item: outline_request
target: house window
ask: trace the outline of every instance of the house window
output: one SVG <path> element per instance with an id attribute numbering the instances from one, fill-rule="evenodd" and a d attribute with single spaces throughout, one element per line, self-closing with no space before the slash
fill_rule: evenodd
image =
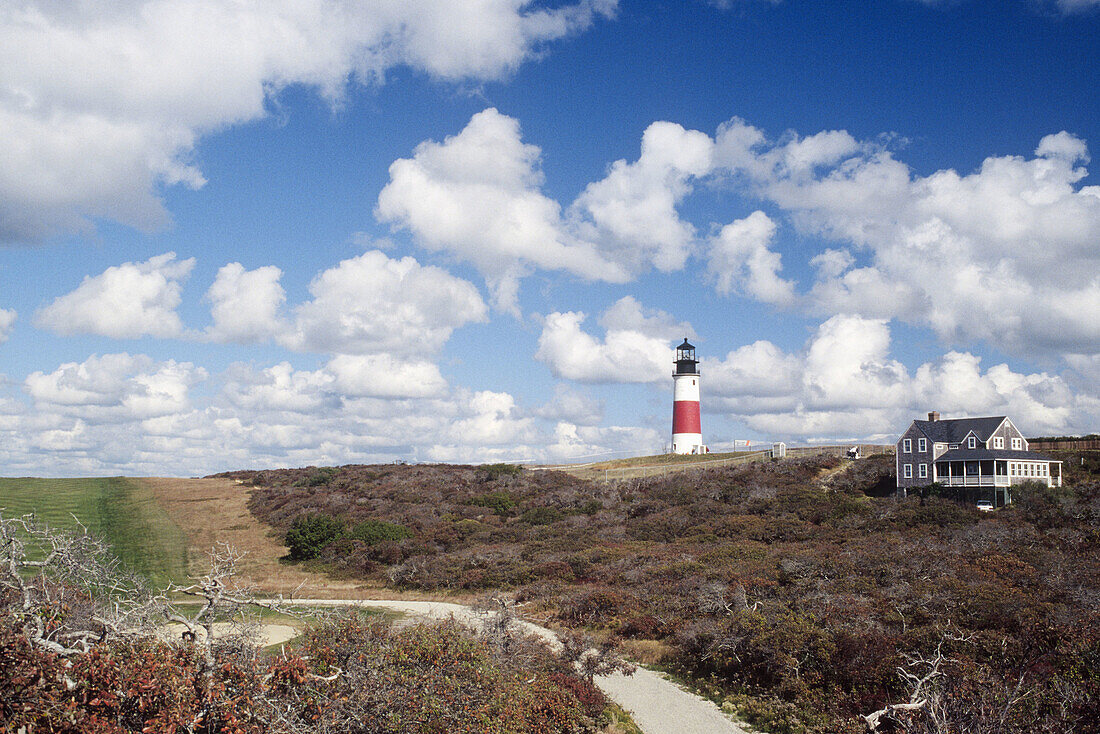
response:
<path id="1" fill-rule="evenodd" d="M 994 449 L 1004 449 L 1004 441 L 1003 437 L 994 437 Z"/>
<path id="2" fill-rule="evenodd" d="M 967 448 L 972 449 L 976 448 L 976 439 L 973 435 L 967 438 Z"/>
<path id="3" fill-rule="evenodd" d="M 920 478 L 927 478 L 928 474 L 928 465 L 924 463 L 918 464 L 918 473 Z"/>
<path id="4" fill-rule="evenodd" d="M 910 453 L 912 450 L 912 440 L 908 438 L 903 440 L 903 453 Z"/>
<path id="5" fill-rule="evenodd" d="M 1012 450 L 1022 450 L 1022 442 L 1020 438 L 1014 437 L 1012 440 Z"/>
<path id="6" fill-rule="evenodd" d="M 903 467 L 903 474 L 904 478 L 908 479 L 912 479 L 912 464 L 905 464 Z"/>
<path id="7" fill-rule="evenodd" d="M 918 438 L 918 451 L 922 453 L 927 452 L 927 440 L 924 438 Z"/>

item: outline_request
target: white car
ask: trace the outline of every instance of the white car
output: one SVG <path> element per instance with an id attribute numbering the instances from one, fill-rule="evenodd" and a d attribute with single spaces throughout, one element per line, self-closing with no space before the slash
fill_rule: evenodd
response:
<path id="1" fill-rule="evenodd" d="M 983 499 L 977 501 L 977 510 L 985 512 L 990 512 L 994 510 L 994 503 L 990 500 Z"/>

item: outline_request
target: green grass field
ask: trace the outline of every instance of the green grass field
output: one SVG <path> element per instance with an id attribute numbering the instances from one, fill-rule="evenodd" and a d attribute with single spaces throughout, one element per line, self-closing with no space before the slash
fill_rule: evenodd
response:
<path id="1" fill-rule="evenodd" d="M 72 528 L 76 526 L 73 514 L 93 533 L 105 539 L 122 561 L 158 586 L 164 586 L 169 580 L 186 581 L 187 547 L 185 534 L 172 522 L 150 494 L 133 481 L 122 478 L 51 479 L 23 478 L 0 478 L 0 511 L 6 518 L 35 513 L 41 521 L 58 528 Z"/>

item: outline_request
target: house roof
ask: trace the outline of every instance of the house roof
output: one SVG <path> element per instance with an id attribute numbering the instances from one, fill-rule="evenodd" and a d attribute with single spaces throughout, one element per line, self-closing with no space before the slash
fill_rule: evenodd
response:
<path id="1" fill-rule="evenodd" d="M 937 421 L 915 420 L 914 424 L 933 442 L 946 443 L 961 443 L 972 430 L 980 441 L 985 442 L 1007 417 L 1004 416 L 938 420 Z"/>
<path id="2" fill-rule="evenodd" d="M 1043 461 L 1061 463 L 1046 456 L 1032 451 L 976 448 L 972 449 L 959 448 L 961 449 L 949 450 L 934 460 L 938 462 L 944 461 L 981 460 L 995 459 L 1027 461 Z"/>

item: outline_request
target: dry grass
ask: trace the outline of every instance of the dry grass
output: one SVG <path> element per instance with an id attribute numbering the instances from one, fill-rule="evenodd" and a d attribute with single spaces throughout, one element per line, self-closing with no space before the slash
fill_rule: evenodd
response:
<path id="1" fill-rule="evenodd" d="M 624 655 L 632 661 L 644 665 L 661 665 L 673 660 L 675 651 L 666 641 L 642 639 L 628 639 L 621 642 Z"/>
<path id="2" fill-rule="evenodd" d="M 247 553 L 240 568 L 242 578 L 265 593 L 289 593 L 301 585 L 300 597 L 306 594 L 335 598 L 355 590 L 358 584 L 346 581 L 336 581 L 279 560 L 288 553 L 284 544 L 272 535 L 271 528 L 258 521 L 248 510 L 247 503 L 251 488 L 244 487 L 229 479 L 196 479 L 148 478 L 136 480 L 151 493 L 170 518 L 186 535 L 189 549 L 188 556 L 189 573 L 196 574 L 205 570 L 207 552 L 218 542 L 226 542 Z"/>
<path id="3" fill-rule="evenodd" d="M 334 578 L 282 560 L 288 552 L 277 531 L 252 515 L 247 506 L 253 488 L 228 478 L 192 479 L 164 478 L 145 478 L 133 480 L 153 496 L 174 524 L 182 530 L 187 538 L 189 574 L 199 574 L 206 570 L 207 552 L 218 542 L 225 542 L 247 553 L 240 567 L 242 580 L 252 585 L 262 594 L 293 594 L 299 598 L 345 599 L 364 599 L 379 598 L 434 601 L 443 599 L 459 602 L 473 600 L 473 594 L 466 597 L 427 592 L 401 592 L 356 580 Z"/>
<path id="4" fill-rule="evenodd" d="M 627 474 L 641 476 L 642 469 L 651 468 L 659 470 L 653 473 L 662 473 L 670 470 L 698 468 L 710 462 L 728 463 L 728 460 L 759 453 L 755 450 L 747 452 L 715 453 L 698 455 L 662 454 L 657 455 L 617 459 L 589 464 L 575 465 L 558 465 L 539 467 L 561 471 L 581 479 L 596 480 L 605 478 L 605 472 L 611 471 L 615 478 L 625 478 L 624 470 L 637 470 Z"/>

